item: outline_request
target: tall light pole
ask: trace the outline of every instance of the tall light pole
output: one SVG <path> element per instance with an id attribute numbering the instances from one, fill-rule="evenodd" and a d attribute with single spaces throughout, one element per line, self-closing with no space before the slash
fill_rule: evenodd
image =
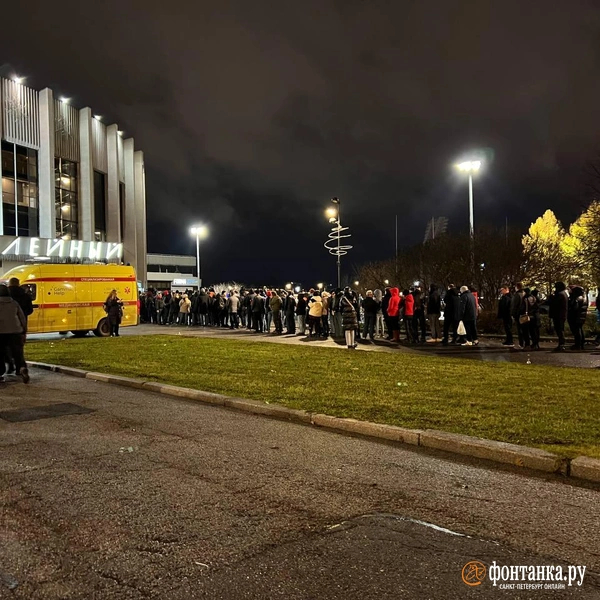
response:
<path id="1" fill-rule="evenodd" d="M 326 214 L 329 218 L 329 223 L 335 225 L 332 229 L 328 236 L 329 240 L 323 245 L 328 249 L 329 253 L 337 257 L 336 263 L 337 265 L 337 282 L 338 288 L 341 288 L 341 256 L 346 254 L 353 246 L 345 244 L 342 240 L 351 237 L 351 233 L 347 233 L 349 229 L 348 227 L 342 227 L 340 216 L 340 198 L 335 197 L 330 200 L 338 207 L 336 208 L 332 207 L 326 210 Z M 335 242 L 335 246 L 330 245 Z"/>
<path id="2" fill-rule="evenodd" d="M 200 290 L 202 283 L 201 267 L 200 256 L 200 239 L 205 239 L 208 234 L 208 228 L 203 225 L 197 225 L 192 227 L 190 231 L 192 235 L 194 235 L 196 239 L 196 260 L 198 283 L 198 290 Z"/>
<path id="3" fill-rule="evenodd" d="M 467 160 L 469 161 L 464 161 L 456 165 L 459 170 L 468 174 L 469 192 L 469 213 L 471 257 L 471 273 L 474 274 L 474 218 L 473 195 L 473 174 L 479 171 L 482 165 L 482 160 Z"/>

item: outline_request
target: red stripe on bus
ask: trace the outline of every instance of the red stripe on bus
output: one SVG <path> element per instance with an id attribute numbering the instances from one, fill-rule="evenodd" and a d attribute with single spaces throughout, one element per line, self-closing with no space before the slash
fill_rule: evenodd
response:
<path id="1" fill-rule="evenodd" d="M 58 308 L 95 307 L 99 307 L 104 306 L 105 302 L 75 302 L 71 303 L 46 303 L 38 305 L 37 308 L 41 309 Z M 123 304 L 127 306 L 133 305 L 137 305 L 137 301 L 123 301 Z"/>
<path id="2" fill-rule="evenodd" d="M 22 284 L 42 282 L 86 282 L 90 283 L 99 282 L 135 282 L 135 277 L 94 277 L 44 277 L 40 278 L 23 280 Z"/>

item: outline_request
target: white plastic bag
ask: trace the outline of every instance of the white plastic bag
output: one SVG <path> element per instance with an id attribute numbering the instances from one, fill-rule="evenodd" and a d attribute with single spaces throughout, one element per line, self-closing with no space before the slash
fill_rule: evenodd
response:
<path id="1" fill-rule="evenodd" d="M 457 330 L 457 334 L 461 336 L 467 335 L 466 334 L 466 330 L 463 322 L 462 319 L 459 323 Z"/>

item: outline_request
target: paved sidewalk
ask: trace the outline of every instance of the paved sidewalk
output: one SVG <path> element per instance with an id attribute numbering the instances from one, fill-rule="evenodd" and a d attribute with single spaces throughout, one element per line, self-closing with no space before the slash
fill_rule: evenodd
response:
<path id="1" fill-rule="evenodd" d="M 409 346 L 404 340 L 399 344 L 389 342 L 383 338 L 376 338 L 374 343 L 360 340 L 357 350 L 383 352 L 403 352 L 432 355 L 447 358 L 466 358 L 494 362 L 518 362 L 524 364 L 529 360 L 532 364 L 584 368 L 600 368 L 600 351 L 591 345 L 589 351 L 578 352 L 552 353 L 555 343 L 543 342 L 541 351 L 527 352 L 519 351 L 502 346 L 499 340 L 485 338 L 481 339 L 479 345 L 467 347 L 453 345 L 443 346 L 439 343 L 427 343 Z M 252 332 L 244 329 L 232 330 L 227 328 L 162 326 L 144 324 L 136 327 L 122 329 L 123 335 L 150 335 L 163 334 L 254 341 L 335 348 L 347 350 L 344 340 L 322 339 L 314 339 L 299 335 L 278 335 Z"/>

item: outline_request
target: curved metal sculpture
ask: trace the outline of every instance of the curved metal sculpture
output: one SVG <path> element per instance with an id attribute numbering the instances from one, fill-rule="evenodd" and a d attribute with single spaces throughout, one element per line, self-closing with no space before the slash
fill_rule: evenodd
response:
<path id="1" fill-rule="evenodd" d="M 334 226 L 328 236 L 329 239 L 325 242 L 324 247 L 328 249 L 329 253 L 334 256 L 342 256 L 347 254 L 349 250 L 353 248 L 353 246 L 346 243 L 347 242 L 342 243 L 343 240 L 351 237 L 351 233 L 344 233 L 349 231 L 349 227 L 342 227 L 336 219 Z M 329 245 L 333 243 L 333 246 Z"/>
<path id="2" fill-rule="evenodd" d="M 331 255 L 336 256 L 337 272 L 337 282 L 338 288 L 341 287 L 341 256 L 346 255 L 352 246 L 347 243 L 347 239 L 351 237 L 351 233 L 348 233 L 350 227 L 343 227 L 339 219 L 339 212 L 338 214 L 338 218 L 331 218 L 330 221 L 334 226 L 328 236 L 329 239 L 324 243 L 324 247 L 328 250 Z"/>

